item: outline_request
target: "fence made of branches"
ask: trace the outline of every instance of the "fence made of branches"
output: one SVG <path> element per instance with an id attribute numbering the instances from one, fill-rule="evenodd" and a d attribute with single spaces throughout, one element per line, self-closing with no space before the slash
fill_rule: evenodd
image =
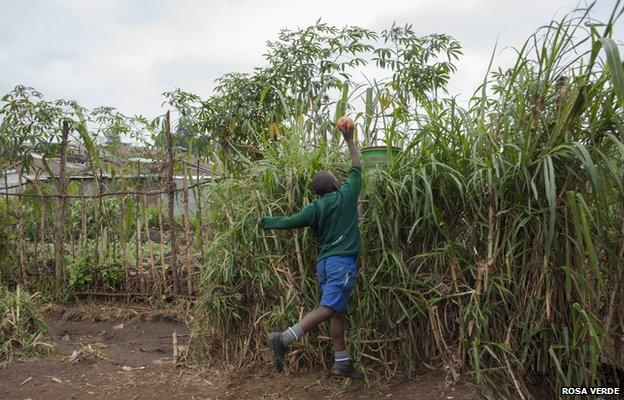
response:
<path id="1" fill-rule="evenodd" d="M 89 153 L 79 154 L 85 144 L 70 142 L 70 133 L 81 128 L 71 121 L 60 121 L 61 133 L 56 155 L 48 156 L 46 161 L 33 150 L 23 156 L 30 162 L 20 161 L 12 166 L 3 166 L 2 203 L 0 207 L 3 232 L 0 236 L 2 280 L 12 285 L 20 284 L 50 294 L 64 293 L 162 298 L 181 297 L 194 297 L 197 289 L 199 266 L 203 258 L 203 210 L 208 199 L 206 187 L 214 177 L 198 157 L 191 161 L 187 155 L 175 150 L 169 112 L 161 120 L 166 146 L 160 153 L 140 154 L 146 150 L 138 146 L 136 157 L 89 157 Z M 67 161 L 69 156 L 82 159 L 80 163 Z"/>

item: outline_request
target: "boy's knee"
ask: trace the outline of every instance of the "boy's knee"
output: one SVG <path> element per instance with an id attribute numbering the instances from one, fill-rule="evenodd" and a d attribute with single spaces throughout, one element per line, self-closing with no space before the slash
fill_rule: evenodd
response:
<path id="1" fill-rule="evenodd" d="M 333 317 L 335 318 L 344 320 L 346 315 L 346 312 L 344 311 L 340 312 L 335 312 Z"/>
<path id="2" fill-rule="evenodd" d="M 326 318 L 326 319 L 330 319 L 334 317 L 336 314 L 336 312 L 332 309 L 328 307 L 324 306 L 321 306 L 325 314 Z"/>

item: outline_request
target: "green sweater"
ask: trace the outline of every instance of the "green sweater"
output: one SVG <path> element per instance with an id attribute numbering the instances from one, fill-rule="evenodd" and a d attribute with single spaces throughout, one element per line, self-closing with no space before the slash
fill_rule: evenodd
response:
<path id="1" fill-rule="evenodd" d="M 335 192 L 329 193 L 316 199 L 297 214 L 291 216 L 271 217 L 265 216 L 261 218 L 262 229 L 290 229 L 308 226 L 312 228 L 321 246 L 317 259 L 321 260 L 331 256 L 357 256 L 360 244 L 360 234 L 358 225 L 357 204 L 361 186 L 361 167 L 352 167 L 349 172 L 347 181 Z"/>

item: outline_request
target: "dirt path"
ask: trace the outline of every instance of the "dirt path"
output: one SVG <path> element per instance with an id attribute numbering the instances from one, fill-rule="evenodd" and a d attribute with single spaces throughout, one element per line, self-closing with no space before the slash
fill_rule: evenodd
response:
<path id="1" fill-rule="evenodd" d="M 481 399 L 476 388 L 463 384 L 448 386 L 440 374 L 430 373 L 412 381 L 398 381 L 370 389 L 363 383 L 330 379 L 323 373 L 309 373 L 302 376 L 293 374 L 278 375 L 272 371 L 270 365 L 260 365 L 253 373 L 227 372 L 220 370 L 201 371 L 195 368 L 173 366 L 171 362 L 172 354 L 171 335 L 174 330 L 184 343 L 189 329 L 182 323 L 170 320 L 155 320 L 113 318 L 102 321 L 66 320 L 66 313 L 62 319 L 57 316 L 49 321 L 54 334 L 52 340 L 58 348 L 57 355 L 46 359 L 16 361 L 6 368 L 0 370 L 0 399 L 104 399 L 108 400 L 119 399 L 137 400 L 142 399 L 187 399 L 191 400 L 210 399 L 377 399 L 381 398 L 413 400 L 472 400 Z M 80 352 L 71 362 L 70 357 L 74 351 Z"/>

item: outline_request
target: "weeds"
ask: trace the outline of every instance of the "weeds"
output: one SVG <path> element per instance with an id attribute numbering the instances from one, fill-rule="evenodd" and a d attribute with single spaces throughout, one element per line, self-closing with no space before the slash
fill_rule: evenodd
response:
<path id="1" fill-rule="evenodd" d="M 0 362 L 6 366 L 13 358 L 49 353 L 53 347 L 44 340 L 49 331 L 43 313 L 43 306 L 40 301 L 37 294 L 32 295 L 27 293 L 19 285 L 14 292 L 0 286 L 0 314 L 1 318 L 0 333 Z"/>

